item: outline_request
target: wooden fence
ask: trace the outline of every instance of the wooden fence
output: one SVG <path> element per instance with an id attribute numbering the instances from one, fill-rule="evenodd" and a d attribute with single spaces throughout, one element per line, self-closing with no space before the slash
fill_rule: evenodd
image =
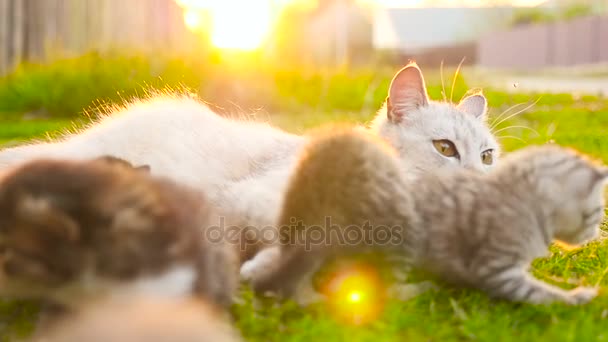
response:
<path id="1" fill-rule="evenodd" d="M 116 48 L 126 47 L 146 52 L 160 49 L 178 52 L 190 50 L 195 37 L 185 26 L 183 22 L 182 9 L 172 0 L 0 0 L 0 75 L 10 70 L 19 62 L 45 60 L 55 55 L 78 54 L 92 50 L 105 51 Z"/>
<path id="2" fill-rule="evenodd" d="M 490 67 L 531 69 L 558 66 L 586 65 L 602 63 L 608 63 L 608 16 L 593 16 L 575 19 L 571 21 L 517 27 L 509 31 L 497 32 L 488 35 L 479 40 L 477 50 L 478 56 L 477 60 L 480 65 Z"/>

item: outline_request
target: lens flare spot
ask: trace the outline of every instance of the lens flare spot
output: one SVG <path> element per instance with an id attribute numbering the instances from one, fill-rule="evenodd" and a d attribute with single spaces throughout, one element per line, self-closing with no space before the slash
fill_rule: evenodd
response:
<path id="1" fill-rule="evenodd" d="M 354 291 L 355 292 L 351 292 L 349 296 L 349 301 L 352 303 L 356 303 L 360 302 L 362 298 L 362 294 L 360 292 Z"/>
<path id="2" fill-rule="evenodd" d="M 360 325 L 375 320 L 381 312 L 384 306 L 384 296 L 385 290 L 380 281 L 377 273 L 371 268 L 358 265 L 349 268 L 340 270 L 333 275 L 326 285 L 324 291 L 329 299 L 329 303 L 332 313 L 340 320 L 350 324 Z"/>

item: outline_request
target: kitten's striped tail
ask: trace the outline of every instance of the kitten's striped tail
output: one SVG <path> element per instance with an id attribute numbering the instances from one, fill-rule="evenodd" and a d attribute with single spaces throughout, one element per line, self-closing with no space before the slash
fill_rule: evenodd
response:
<path id="1" fill-rule="evenodd" d="M 555 302 L 561 302 L 574 305 L 583 304 L 588 302 L 592 299 L 597 296 L 597 289 L 581 287 L 571 290 L 565 290 L 545 283 L 534 278 L 520 265 L 515 265 L 501 269 L 495 270 L 484 279 L 482 286 L 488 294 L 494 297 L 519 302 L 525 302 L 533 304 L 549 304 Z"/>

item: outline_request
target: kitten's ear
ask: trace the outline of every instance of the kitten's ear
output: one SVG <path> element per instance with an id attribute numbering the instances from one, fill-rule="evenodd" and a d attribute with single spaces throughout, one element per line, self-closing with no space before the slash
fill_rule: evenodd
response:
<path id="1" fill-rule="evenodd" d="M 387 115 L 389 120 L 394 123 L 398 123 L 411 111 L 428 104 L 428 97 L 423 76 L 421 71 L 415 63 L 411 63 L 399 71 L 392 80 L 389 90 L 389 96 L 387 100 Z"/>
<path id="2" fill-rule="evenodd" d="M 474 95 L 468 96 L 462 99 L 456 108 L 479 119 L 484 118 L 487 112 L 487 101 L 485 97 L 480 93 Z"/>

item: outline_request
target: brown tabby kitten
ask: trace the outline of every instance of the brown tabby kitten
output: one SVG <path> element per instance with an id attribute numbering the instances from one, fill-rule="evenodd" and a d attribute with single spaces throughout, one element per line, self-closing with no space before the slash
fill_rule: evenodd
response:
<path id="1" fill-rule="evenodd" d="M 106 293 L 159 292 L 169 295 L 179 295 L 193 292 L 207 297 L 213 302 L 226 305 L 230 302 L 238 280 L 238 256 L 232 246 L 204 243 L 204 229 L 208 225 L 210 210 L 202 194 L 165 179 L 153 177 L 123 161 L 112 158 L 103 157 L 91 161 L 38 160 L 21 165 L 0 176 L 0 295 L 20 297 L 39 297 L 70 306 L 77 305 L 84 299 Z"/>
<path id="2" fill-rule="evenodd" d="M 163 342 L 167 341 L 178 342 L 237 342 L 242 340 L 236 330 L 220 315 L 211 307 L 204 302 L 191 299 L 172 299 L 142 296 L 120 300 L 105 300 L 88 306 L 82 311 L 73 316 L 67 317 L 53 329 L 36 337 L 31 341 L 64 342 Z"/>
<path id="3" fill-rule="evenodd" d="M 597 295 L 597 289 L 581 287 L 568 291 L 537 281 L 526 271 L 532 260 L 545 255 L 554 238 L 575 246 L 596 237 L 604 214 L 603 189 L 608 173 L 605 168 L 597 166 L 576 152 L 554 146 L 532 147 L 510 154 L 492 173 L 484 174 L 467 171 L 425 175 L 410 185 L 403 180 L 398 161 L 390 148 L 375 138 L 360 131 L 349 129 L 332 129 L 329 133 L 321 134 L 303 151 L 298 168 L 289 186 L 280 220 L 282 247 L 282 262 L 252 280 L 257 291 L 274 291 L 286 296 L 305 296 L 310 294 L 311 283 L 307 279 L 327 256 L 368 245 L 387 250 L 396 250 L 410 258 L 413 265 L 432 272 L 453 284 L 480 289 L 495 297 L 532 303 L 547 303 L 558 301 L 574 304 L 585 303 Z M 347 238 L 354 227 L 364 235 L 370 228 L 375 241 L 348 241 L 313 244 L 310 239 L 319 227 L 327 227 L 327 217 L 334 227 L 340 226 L 342 238 Z M 392 227 L 388 243 L 379 227 Z"/>

